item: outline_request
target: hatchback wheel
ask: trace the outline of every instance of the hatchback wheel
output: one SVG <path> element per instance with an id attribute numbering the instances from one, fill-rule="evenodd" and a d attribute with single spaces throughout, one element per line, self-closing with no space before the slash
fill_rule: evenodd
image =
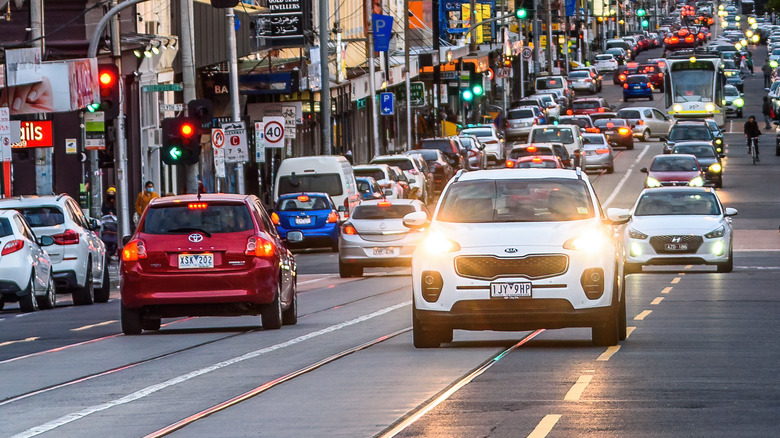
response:
<path id="1" fill-rule="evenodd" d="M 38 310 L 37 300 L 34 295 L 34 289 L 35 273 L 31 274 L 29 285 L 27 289 L 27 293 L 23 296 L 19 296 L 19 302 L 20 310 L 25 313 L 33 312 Z"/>
<path id="2" fill-rule="evenodd" d="M 152 331 L 159 331 L 161 326 L 161 318 L 146 318 L 141 320 L 141 326 L 143 330 Z"/>
<path id="3" fill-rule="evenodd" d="M 343 263 L 342 261 L 339 261 L 339 273 L 341 278 L 356 277 L 362 277 L 363 273 L 363 268 L 362 266 Z"/>
<path id="4" fill-rule="evenodd" d="M 111 286 L 110 282 L 110 278 L 107 264 L 105 263 L 102 278 L 102 283 L 101 287 L 95 290 L 94 295 L 94 301 L 100 303 L 104 303 L 108 301 L 110 296 L 110 290 Z"/>
<path id="5" fill-rule="evenodd" d="M 43 297 L 37 298 L 37 304 L 40 309 L 53 309 L 56 305 L 56 294 L 51 277 L 50 276 L 47 286 L 46 294 Z"/>
<path id="6" fill-rule="evenodd" d="M 90 305 L 94 303 L 94 286 L 91 262 L 87 263 L 87 269 L 84 287 L 78 287 L 72 294 L 72 298 L 75 305 Z"/>
<path id="7" fill-rule="evenodd" d="M 292 298 L 290 306 L 282 312 L 282 321 L 283 325 L 295 325 L 297 322 L 297 280 L 293 280 L 292 293 Z"/>
<path id="8" fill-rule="evenodd" d="M 263 330 L 275 330 L 281 328 L 283 315 L 282 316 L 281 300 L 278 284 L 277 286 L 274 298 L 272 302 L 264 305 L 261 314 Z"/>
<path id="9" fill-rule="evenodd" d="M 717 272 L 720 273 L 729 273 L 733 271 L 733 253 L 730 249 L 728 259 L 726 262 L 718 264 L 717 267 Z"/>
<path id="10" fill-rule="evenodd" d="M 3 310 L 4 306 L 4 299 L 2 295 L 0 295 L 0 310 Z"/>
<path id="11" fill-rule="evenodd" d="M 125 335 L 137 335 L 141 333 L 143 328 L 143 322 L 141 313 L 141 309 L 127 308 L 123 303 L 121 306 L 121 324 L 122 330 Z"/>

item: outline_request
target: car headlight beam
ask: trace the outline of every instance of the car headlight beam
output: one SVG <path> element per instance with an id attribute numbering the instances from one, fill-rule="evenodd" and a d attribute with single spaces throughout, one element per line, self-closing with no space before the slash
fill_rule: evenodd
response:
<path id="1" fill-rule="evenodd" d="M 443 254 L 460 250 L 460 247 L 458 243 L 437 232 L 432 232 L 423 240 L 422 245 L 429 254 Z"/>
<path id="2" fill-rule="evenodd" d="M 722 166 L 718 163 L 713 163 L 713 164 L 709 166 L 708 170 L 713 173 L 720 173 L 722 169 Z"/>
<path id="3" fill-rule="evenodd" d="M 655 178 L 651 177 L 647 177 L 646 183 L 646 187 L 651 188 L 656 187 L 660 187 L 661 185 L 659 181 Z"/>
<path id="4" fill-rule="evenodd" d="M 704 185 L 704 181 L 702 177 L 698 176 L 690 180 L 688 185 L 694 187 L 701 187 Z"/>
<path id="5" fill-rule="evenodd" d="M 606 242 L 606 237 L 600 233 L 591 233 L 569 239 L 563 244 L 563 248 L 568 250 L 581 251 L 596 252 L 602 249 Z"/>
<path id="6" fill-rule="evenodd" d="M 738 107 L 743 107 L 744 105 L 744 101 L 742 98 L 738 98 L 733 101 L 733 104 Z"/>

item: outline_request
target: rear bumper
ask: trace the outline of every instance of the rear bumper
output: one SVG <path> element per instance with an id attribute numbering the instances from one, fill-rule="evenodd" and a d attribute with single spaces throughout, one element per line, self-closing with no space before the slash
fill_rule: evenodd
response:
<path id="1" fill-rule="evenodd" d="M 14 281 L 8 280 L 0 280 L 0 295 L 8 295 L 21 296 L 23 291 L 27 286 L 23 287 Z"/>
<path id="2" fill-rule="evenodd" d="M 339 232 L 339 228 L 336 223 L 332 223 L 320 228 L 309 229 L 295 228 L 288 229 L 281 226 L 277 226 L 277 230 L 282 238 L 286 239 L 288 232 L 293 231 L 299 231 L 303 234 L 304 238 L 302 242 L 295 244 L 289 244 L 287 245 L 293 248 L 304 248 L 320 246 L 330 246 L 338 242 Z"/>
<path id="3" fill-rule="evenodd" d="M 75 271 L 71 270 L 65 271 L 53 271 L 52 276 L 54 280 L 56 290 L 58 293 L 69 289 L 73 289 L 79 287 L 77 280 L 77 276 Z"/>

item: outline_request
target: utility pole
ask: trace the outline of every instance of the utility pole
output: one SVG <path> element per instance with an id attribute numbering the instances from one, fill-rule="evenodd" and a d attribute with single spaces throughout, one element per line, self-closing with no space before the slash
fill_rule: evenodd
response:
<path id="1" fill-rule="evenodd" d="M 194 36 L 193 0 L 180 0 L 181 37 L 183 86 L 183 98 L 185 103 L 190 101 L 196 99 L 195 78 Z M 198 187 L 198 164 L 186 166 L 186 193 L 197 193 Z M 172 165 L 172 171 L 176 176 L 176 167 Z"/>
<path id="2" fill-rule="evenodd" d="M 51 148 L 35 148 L 36 189 L 38 195 L 47 195 L 53 193 L 52 170 L 52 153 Z M 43 30 L 44 26 L 43 7 L 43 0 L 30 0 L 30 12 L 32 44 L 37 50 L 41 60 L 44 60 L 44 37 Z"/>
<path id="3" fill-rule="evenodd" d="M 551 0 L 546 0 L 546 6 L 547 12 L 546 23 L 547 27 L 546 34 L 547 38 L 546 45 L 547 65 L 547 69 L 548 73 L 552 74 L 553 70 L 552 53 L 552 15 Z"/>
<path id="4" fill-rule="evenodd" d="M 475 25 L 477 21 L 476 16 L 476 0 L 470 0 L 470 4 L 469 25 L 471 27 Z M 477 48 L 477 28 L 474 28 L 470 33 L 470 52 L 476 52 Z"/>
<path id="5" fill-rule="evenodd" d="M 407 138 L 407 144 L 406 151 L 413 150 L 412 125 L 411 96 L 410 81 L 411 83 L 410 60 L 410 48 L 409 25 L 409 13 L 404 13 L 404 58 L 405 66 L 406 110 L 406 114 L 407 124 L 406 128 Z M 408 11 L 409 5 L 409 0 L 404 0 L 404 11 Z"/>
<path id="6" fill-rule="evenodd" d="M 533 52 L 534 74 L 537 75 L 540 69 L 539 56 L 539 48 L 540 40 L 539 35 L 541 28 L 538 17 L 539 0 L 533 0 L 533 18 L 532 23 L 533 45 Z M 531 82 L 530 75 L 529 76 L 529 82 Z"/>
<path id="7" fill-rule="evenodd" d="M 229 61 L 230 97 L 231 105 L 231 116 L 233 122 L 241 122 L 241 113 L 239 103 L 238 72 L 236 43 L 235 26 L 235 14 L 233 8 L 226 8 L 225 12 L 227 20 L 226 32 Z M 245 194 L 245 185 L 244 162 L 237 162 L 235 170 L 236 172 L 237 186 L 236 191 L 240 194 Z"/>
<path id="8" fill-rule="evenodd" d="M 322 155 L 331 155 L 331 107 L 329 77 L 328 48 L 328 38 L 329 34 L 328 17 L 328 0 L 319 0 L 319 35 L 320 57 L 320 70 L 321 78 L 320 95 L 321 135 Z"/>
<path id="9" fill-rule="evenodd" d="M 111 46 L 113 61 L 119 72 L 120 101 L 118 108 L 118 114 L 114 121 L 115 133 L 115 147 L 114 154 L 117 183 L 117 192 L 119 236 L 131 235 L 128 184 L 127 153 L 127 146 L 125 136 L 125 95 L 122 91 L 124 83 L 121 62 L 121 36 L 118 16 L 112 17 L 111 28 Z M 112 0 L 110 4 L 113 9 L 117 4 L 117 0 Z"/>
<path id="10" fill-rule="evenodd" d="M 440 57 L 440 0 L 432 0 L 433 21 L 432 26 L 432 32 L 434 55 L 433 88 L 434 108 L 433 112 L 434 124 L 434 135 L 439 138 L 442 134 L 439 119 L 439 109 L 441 100 L 440 97 L 441 73 L 439 55 Z"/>
<path id="11" fill-rule="evenodd" d="M 367 42 L 366 53 L 369 66 L 369 77 L 370 99 L 372 114 L 372 130 L 371 128 L 374 156 L 377 156 L 381 154 L 380 148 L 378 123 L 379 119 L 376 97 L 376 88 L 375 73 L 374 56 L 373 23 L 371 1 L 366 0 L 365 5 L 368 25 L 367 34 Z"/>

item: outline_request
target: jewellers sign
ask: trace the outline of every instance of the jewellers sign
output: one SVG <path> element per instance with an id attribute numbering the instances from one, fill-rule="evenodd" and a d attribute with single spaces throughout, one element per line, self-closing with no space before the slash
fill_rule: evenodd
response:
<path id="1" fill-rule="evenodd" d="M 312 30 L 311 0 L 268 0 L 268 8 L 270 12 L 255 16 L 255 26 L 252 37 L 257 40 L 257 48 L 268 47 L 276 48 L 291 47 L 298 47 L 306 45 L 304 35 Z"/>

